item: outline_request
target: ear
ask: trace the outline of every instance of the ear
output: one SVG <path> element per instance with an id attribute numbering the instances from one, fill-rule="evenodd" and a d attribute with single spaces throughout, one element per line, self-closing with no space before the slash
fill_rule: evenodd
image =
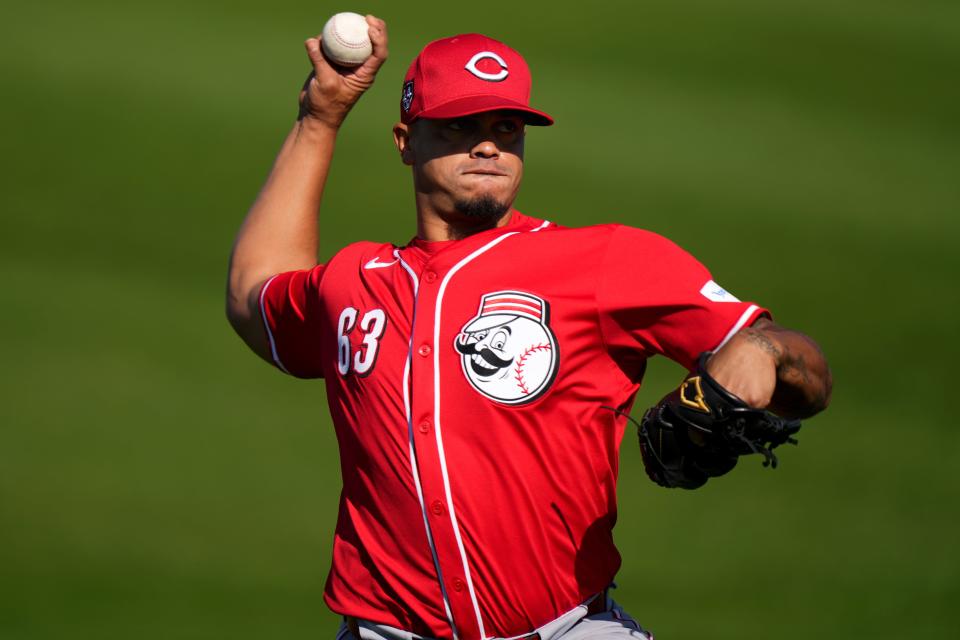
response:
<path id="1" fill-rule="evenodd" d="M 414 153 L 411 144 L 411 135 L 410 127 L 403 123 L 397 123 L 393 129 L 394 142 L 400 154 L 401 159 L 404 164 L 409 166 L 414 164 Z"/>

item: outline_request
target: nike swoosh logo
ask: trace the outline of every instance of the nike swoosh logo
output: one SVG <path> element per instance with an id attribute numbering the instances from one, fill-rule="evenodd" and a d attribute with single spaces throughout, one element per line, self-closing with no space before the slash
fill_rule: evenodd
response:
<path id="1" fill-rule="evenodd" d="M 368 262 L 364 265 L 364 269 L 371 269 L 388 267 L 397 264 L 398 260 L 386 263 L 387 262 L 380 262 L 378 258 L 374 258 Z"/>

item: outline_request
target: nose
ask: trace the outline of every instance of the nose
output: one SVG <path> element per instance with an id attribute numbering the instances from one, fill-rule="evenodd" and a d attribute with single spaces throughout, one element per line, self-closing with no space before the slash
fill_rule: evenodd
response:
<path id="1" fill-rule="evenodd" d="M 498 147 L 492 139 L 486 137 L 476 143 L 471 149 L 470 154 L 472 158 L 495 159 L 499 157 L 500 153 Z"/>

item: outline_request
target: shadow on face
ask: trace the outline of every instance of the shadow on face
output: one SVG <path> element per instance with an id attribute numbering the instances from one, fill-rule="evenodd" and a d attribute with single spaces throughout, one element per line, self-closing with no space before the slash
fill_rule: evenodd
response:
<path id="1" fill-rule="evenodd" d="M 420 119 L 410 125 L 398 124 L 394 127 L 394 139 L 403 162 L 412 168 L 418 201 L 439 212 L 456 212 L 467 217 L 488 219 L 501 217 L 513 203 L 522 181 L 525 122 L 521 114 L 509 111 L 493 111 L 450 119 Z"/>

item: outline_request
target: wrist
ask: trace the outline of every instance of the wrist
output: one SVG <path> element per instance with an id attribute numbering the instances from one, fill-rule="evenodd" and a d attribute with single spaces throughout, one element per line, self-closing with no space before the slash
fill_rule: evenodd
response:
<path id="1" fill-rule="evenodd" d="M 337 136 L 340 130 L 340 126 L 335 123 L 330 122 L 314 116 L 304 116 L 298 119 L 293 126 L 293 134 L 295 143 L 311 145 L 330 145 L 335 144 Z"/>
<path id="2" fill-rule="evenodd" d="M 338 134 L 342 121 L 336 121 L 311 114 L 303 114 L 297 119 L 296 127 L 299 135 L 311 135 L 325 138 L 334 137 Z"/>

